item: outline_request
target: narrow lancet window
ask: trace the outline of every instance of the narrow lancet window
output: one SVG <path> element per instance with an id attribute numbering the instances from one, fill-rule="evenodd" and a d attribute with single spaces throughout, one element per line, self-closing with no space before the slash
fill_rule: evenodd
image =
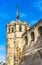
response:
<path id="1" fill-rule="evenodd" d="M 9 28 L 9 33 L 10 31 L 10 26 Z"/>
<path id="2" fill-rule="evenodd" d="M 12 28 L 12 32 L 14 32 L 13 26 Z"/>
<path id="3" fill-rule="evenodd" d="M 34 32 L 31 32 L 31 41 L 34 41 Z"/>
<path id="4" fill-rule="evenodd" d="M 42 27 L 41 25 L 38 29 L 39 36 L 42 36 Z"/>
<path id="5" fill-rule="evenodd" d="M 29 37 L 25 36 L 25 44 L 28 44 L 28 38 Z"/>
<path id="6" fill-rule="evenodd" d="M 22 31 L 21 26 L 20 24 L 19 29 L 19 31 Z"/>

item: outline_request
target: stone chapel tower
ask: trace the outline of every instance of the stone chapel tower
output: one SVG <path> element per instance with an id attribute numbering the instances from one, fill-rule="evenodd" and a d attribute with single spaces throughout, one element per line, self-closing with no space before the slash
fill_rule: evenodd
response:
<path id="1" fill-rule="evenodd" d="M 26 32 L 26 29 L 27 31 L 30 27 L 27 25 L 28 24 L 24 22 L 24 23 L 19 20 L 19 16 L 18 9 L 17 7 L 16 14 L 16 20 L 15 21 L 11 21 L 10 24 L 7 24 L 7 29 L 6 34 L 7 38 L 6 36 L 7 40 L 7 47 L 6 52 L 7 50 L 6 55 L 6 65 L 18 65 L 20 60 L 22 56 L 22 51 L 23 47 L 22 44 L 23 46 L 22 39 L 22 34 Z"/>

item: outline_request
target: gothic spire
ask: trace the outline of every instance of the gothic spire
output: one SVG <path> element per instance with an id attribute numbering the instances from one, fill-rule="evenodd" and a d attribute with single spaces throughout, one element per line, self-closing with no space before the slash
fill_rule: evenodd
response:
<path id="1" fill-rule="evenodd" d="M 17 5 L 16 12 L 16 19 L 18 22 L 19 18 L 19 14 L 18 7 Z"/>

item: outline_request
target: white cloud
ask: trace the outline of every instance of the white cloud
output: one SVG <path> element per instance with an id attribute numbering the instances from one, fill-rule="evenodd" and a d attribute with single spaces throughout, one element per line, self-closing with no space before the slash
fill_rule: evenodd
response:
<path id="1" fill-rule="evenodd" d="M 4 45 L 0 45 L 0 51 L 6 50 L 5 49 Z"/>
<path id="2" fill-rule="evenodd" d="M 30 22 L 30 26 L 34 25 L 34 24 L 38 22 L 35 20 L 34 20 Z"/>
<path id="3" fill-rule="evenodd" d="M 5 61 L 6 57 L 6 53 L 5 52 L 6 50 L 4 45 L 0 45 L 0 63 L 1 61 L 5 62 L 6 60 Z"/>
<path id="4" fill-rule="evenodd" d="M 4 55 L 0 54 L 0 63 L 1 61 L 5 62 L 6 61 L 6 57 Z"/>
<path id="5" fill-rule="evenodd" d="M 21 18 L 26 16 L 26 14 L 22 13 L 20 13 L 20 16 Z"/>
<path id="6" fill-rule="evenodd" d="M 42 0 L 36 0 L 33 5 L 39 10 L 42 11 Z"/>

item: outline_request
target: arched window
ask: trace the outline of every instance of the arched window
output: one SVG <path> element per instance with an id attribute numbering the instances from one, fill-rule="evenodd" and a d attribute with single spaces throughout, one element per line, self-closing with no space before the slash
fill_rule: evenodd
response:
<path id="1" fill-rule="evenodd" d="M 31 41 L 34 41 L 34 32 L 31 32 Z"/>
<path id="2" fill-rule="evenodd" d="M 28 38 L 29 37 L 25 36 L 25 44 L 28 44 Z"/>
<path id="3" fill-rule="evenodd" d="M 13 26 L 12 28 L 12 32 L 14 32 Z"/>
<path id="4" fill-rule="evenodd" d="M 41 25 L 38 29 L 38 32 L 41 37 L 42 34 L 42 27 Z"/>
<path id="5" fill-rule="evenodd" d="M 9 33 L 10 31 L 10 26 L 9 28 Z"/>
<path id="6" fill-rule="evenodd" d="M 21 24 L 19 27 L 19 31 L 22 31 Z"/>

